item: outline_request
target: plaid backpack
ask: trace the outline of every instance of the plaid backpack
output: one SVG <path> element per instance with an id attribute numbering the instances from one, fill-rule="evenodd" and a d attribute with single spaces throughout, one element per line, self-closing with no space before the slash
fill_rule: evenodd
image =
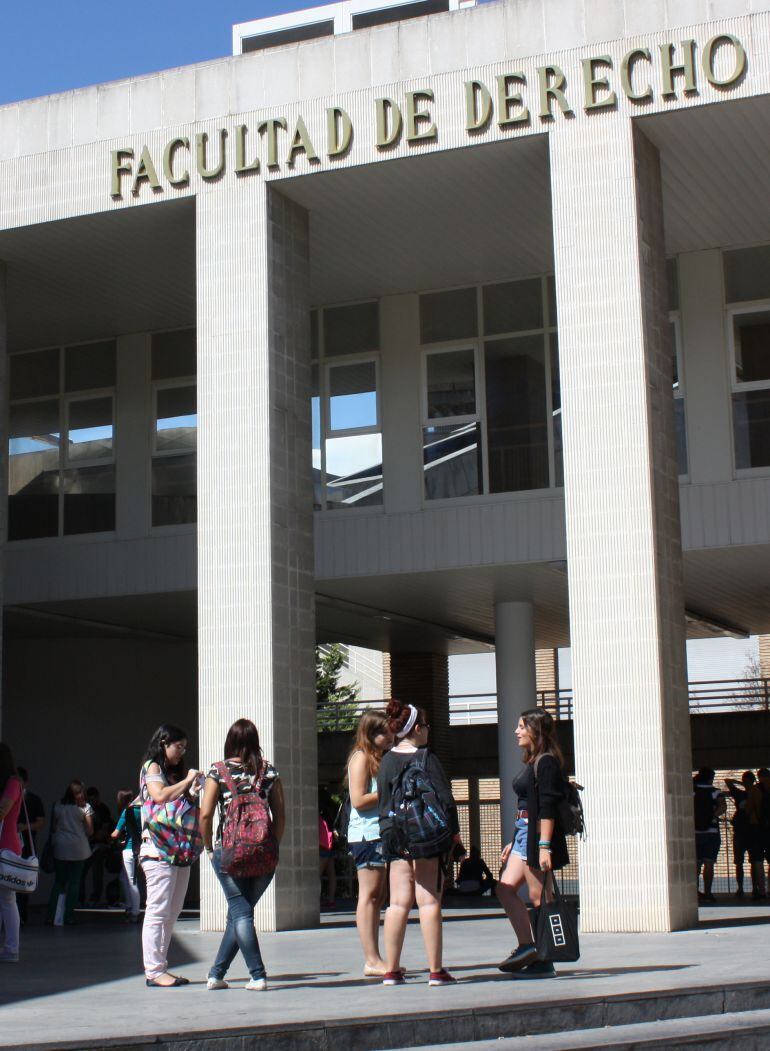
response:
<path id="1" fill-rule="evenodd" d="M 266 875 L 274 872 L 278 863 L 279 849 L 267 800 L 261 793 L 269 765 L 265 762 L 248 790 L 239 789 L 225 762 L 219 762 L 213 765 L 232 795 L 221 828 L 221 870 L 229 875 L 242 878 Z"/>
<path id="2" fill-rule="evenodd" d="M 146 781 L 147 770 L 151 764 L 147 761 L 142 768 L 140 776 L 140 792 L 142 803 L 142 827 L 148 834 L 161 860 L 169 864 L 187 868 L 197 861 L 204 848 L 199 826 L 199 816 L 198 805 L 184 796 L 176 800 L 164 803 L 154 803 L 148 792 Z"/>

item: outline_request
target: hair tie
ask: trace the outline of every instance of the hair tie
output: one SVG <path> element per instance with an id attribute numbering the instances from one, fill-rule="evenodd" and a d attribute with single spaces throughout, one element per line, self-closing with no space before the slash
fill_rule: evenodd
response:
<path id="1" fill-rule="evenodd" d="M 410 704 L 409 706 L 410 714 L 402 730 L 397 732 L 396 736 L 400 739 L 409 734 L 413 728 L 417 720 L 418 714 L 417 708 Z"/>

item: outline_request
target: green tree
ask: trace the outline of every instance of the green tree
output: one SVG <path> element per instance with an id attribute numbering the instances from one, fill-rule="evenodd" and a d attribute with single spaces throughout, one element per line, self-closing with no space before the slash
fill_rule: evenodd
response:
<path id="1" fill-rule="evenodd" d="M 338 681 L 345 662 L 345 652 L 342 646 L 338 644 L 316 647 L 316 681 L 317 703 L 319 714 L 319 727 L 323 729 L 350 729 L 356 724 L 357 716 L 352 707 L 358 699 L 359 685 L 343 685 Z"/>

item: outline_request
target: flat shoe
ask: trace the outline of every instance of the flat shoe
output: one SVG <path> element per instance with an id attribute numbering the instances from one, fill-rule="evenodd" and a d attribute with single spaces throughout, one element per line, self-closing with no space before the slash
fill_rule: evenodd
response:
<path id="1" fill-rule="evenodd" d="M 387 971 L 379 971 L 366 964 L 363 971 L 363 976 L 366 978 L 382 978 Z M 401 967 L 397 969 L 402 975 L 406 973 L 406 967 Z"/>
<path id="2" fill-rule="evenodd" d="M 152 979 L 146 979 L 146 987 L 169 988 L 179 987 L 188 984 L 190 980 L 176 976 L 175 975 L 173 983 L 162 984 Z"/>

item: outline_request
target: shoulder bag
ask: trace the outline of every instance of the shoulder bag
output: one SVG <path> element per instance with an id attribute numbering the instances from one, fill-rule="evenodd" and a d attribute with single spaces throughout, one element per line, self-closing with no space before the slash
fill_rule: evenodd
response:
<path id="1" fill-rule="evenodd" d="M 35 851 L 34 844 L 30 833 L 31 857 L 25 858 L 8 849 L 0 850 L 0 887 L 17 893 L 30 894 L 36 890 L 38 881 L 39 869 L 39 863 Z M 29 821 L 25 798 L 22 790 L 22 803 L 28 827 Z M 4 823 L 0 822 L 0 832 Z"/>

